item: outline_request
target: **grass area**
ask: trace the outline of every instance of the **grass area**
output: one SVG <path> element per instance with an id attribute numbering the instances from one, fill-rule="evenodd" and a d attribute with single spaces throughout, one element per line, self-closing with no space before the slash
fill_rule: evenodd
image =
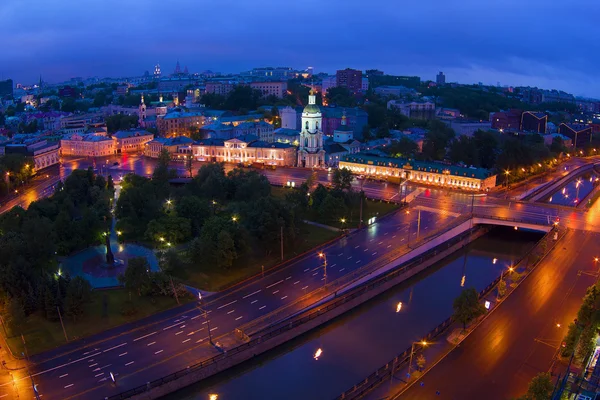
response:
<path id="1" fill-rule="evenodd" d="M 399 205 L 378 200 L 371 200 L 369 199 L 363 202 L 363 218 L 364 223 L 368 223 L 369 220 L 374 217 L 380 217 L 399 208 Z M 337 219 L 320 216 L 317 210 L 312 209 L 306 214 L 306 219 L 312 221 L 320 223 L 338 228 L 342 228 L 342 223 Z M 356 228 L 358 225 L 360 217 L 360 205 L 359 205 L 350 209 L 345 217 L 346 221 L 343 227 L 350 228 Z"/>
<path id="2" fill-rule="evenodd" d="M 600 197 L 600 191 L 597 191 L 588 201 L 585 207 L 587 208 L 591 208 L 594 204 Z"/>
<path id="3" fill-rule="evenodd" d="M 75 323 L 70 319 L 63 316 L 63 320 L 68 337 L 71 341 L 95 334 L 120 325 L 137 320 L 178 305 L 174 299 L 169 297 L 138 297 L 134 292 L 130 296 L 136 310 L 135 314 L 127 316 L 121 314 L 122 307 L 129 298 L 129 293 L 125 288 L 107 291 L 92 291 L 92 301 L 85 306 L 85 316 Z M 28 317 L 20 332 L 16 336 L 8 338 L 7 342 L 15 356 L 19 355 L 24 351 L 20 333 L 24 335 L 29 355 L 38 353 L 58 347 L 66 343 L 60 322 L 50 322 L 41 315 L 33 314 Z M 103 317 L 103 299 L 106 295 L 106 315 Z M 194 299 L 180 299 L 181 303 L 193 300 Z"/>
<path id="4" fill-rule="evenodd" d="M 279 252 L 268 256 L 260 257 L 253 255 L 245 255 L 241 258 L 236 259 L 234 264 L 230 269 L 226 270 L 216 268 L 206 268 L 201 270 L 193 263 L 187 266 L 186 270 L 176 275 L 190 285 L 203 290 L 212 291 L 218 291 L 259 273 L 263 270 L 260 266 L 264 266 L 265 270 L 270 268 L 281 262 Z M 323 243 L 338 237 L 341 233 L 306 224 L 305 224 L 301 228 L 301 236 L 298 242 L 292 247 L 284 242 L 284 259 L 287 260 L 307 251 Z"/>
<path id="5" fill-rule="evenodd" d="M 375 200 L 367 199 L 363 205 L 363 221 L 367 222 L 370 218 L 384 215 L 399 208 L 399 205 L 379 200 Z M 341 223 L 339 220 L 331 218 L 321 218 L 316 210 L 309 210 L 305 219 L 339 228 L 341 227 Z M 360 205 L 358 205 L 349 210 L 346 220 L 345 227 L 355 228 L 358 225 L 360 213 Z M 282 187 L 272 186 L 271 193 L 274 197 L 281 199 L 285 199 L 285 195 L 293 189 Z"/>

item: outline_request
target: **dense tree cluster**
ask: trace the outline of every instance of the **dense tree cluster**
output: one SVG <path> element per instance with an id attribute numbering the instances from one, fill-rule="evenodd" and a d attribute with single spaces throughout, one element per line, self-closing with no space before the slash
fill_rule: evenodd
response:
<path id="1" fill-rule="evenodd" d="M 204 165 L 185 188 L 171 189 L 168 185 L 168 174 L 161 174 L 156 171 L 153 180 L 131 174 L 125 177 L 116 209 L 119 229 L 125 238 L 150 241 L 157 246 L 168 246 L 189 241 L 189 256 L 197 264 L 229 268 L 234 260 L 249 252 L 256 254 L 269 254 L 277 249 L 282 228 L 287 241 L 296 239 L 300 219 L 292 204 L 271 196 L 271 187 L 266 177 L 253 170 L 235 169 L 226 174 L 222 164 Z M 178 264 L 173 258 L 166 264 Z"/>
<path id="2" fill-rule="evenodd" d="M 600 326 L 600 282 L 587 288 L 587 291 L 577 315 L 576 321 L 569 325 L 567 335 L 564 340 L 565 346 L 561 348 L 561 355 L 564 357 L 569 357 L 574 353 L 578 361 L 585 366 L 585 361 L 590 357 L 595 346 L 595 339 L 597 335 L 597 331 Z"/>
<path id="3" fill-rule="evenodd" d="M 97 176 L 90 170 L 76 170 L 60 185 L 52 196 L 32 203 L 26 211 L 18 206 L 0 216 L 0 295 L 5 304 L 4 310 L 10 314 L 12 319 L 35 312 L 41 312 L 48 320 L 56 320 L 58 313 L 57 307 L 68 316 L 75 320 L 83 314 L 83 304 L 89 300 L 90 286 L 86 281 L 79 277 L 71 279 L 67 276 L 59 276 L 56 255 L 64 255 L 100 242 L 101 232 L 106 231 L 110 218 L 110 201 L 112 193 L 103 177 Z"/>

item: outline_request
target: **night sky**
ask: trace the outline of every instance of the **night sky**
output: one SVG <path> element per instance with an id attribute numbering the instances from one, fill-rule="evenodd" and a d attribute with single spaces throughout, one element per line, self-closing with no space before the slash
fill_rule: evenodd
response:
<path id="1" fill-rule="evenodd" d="M 577 95 L 600 97 L 599 61 L 600 51 L 600 0 L 586 0 L 315 0 L 0 0 L 0 79 L 13 78 L 16 82 L 35 83 L 41 74 L 46 81 L 57 82 L 73 77 L 141 75 L 159 61 L 164 74 L 172 72 L 177 59 L 193 73 L 208 69 L 225 73 L 242 71 L 261 66 L 289 66 L 300 69 L 313 66 L 316 72 L 330 72 L 347 67 L 360 69 L 377 68 L 389 74 L 418 75 L 425 79 L 434 79 L 438 71 L 445 71 L 448 82 L 523 85 L 562 89 Z"/>

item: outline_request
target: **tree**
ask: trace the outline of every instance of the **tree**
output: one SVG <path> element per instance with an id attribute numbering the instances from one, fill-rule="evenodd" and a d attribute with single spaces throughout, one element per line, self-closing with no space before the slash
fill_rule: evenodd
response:
<path id="1" fill-rule="evenodd" d="M 388 146 L 384 150 L 389 154 L 394 157 L 403 157 L 408 158 L 412 156 L 416 153 L 418 149 L 418 145 L 413 140 L 406 136 L 402 136 L 399 140 L 393 142 Z"/>
<path id="2" fill-rule="evenodd" d="M 546 400 L 550 399 L 554 388 L 551 375 L 547 372 L 543 372 L 538 374 L 530 381 L 527 392 L 524 396 L 520 397 L 520 400 Z"/>
<path id="3" fill-rule="evenodd" d="M 200 232 L 202 226 L 207 218 L 209 218 L 211 214 L 211 208 L 208 200 L 200 198 L 196 196 L 191 195 L 189 196 L 185 196 L 177 200 L 175 204 L 175 208 L 177 215 L 190 220 L 191 224 L 191 234 L 196 237 Z"/>
<path id="4" fill-rule="evenodd" d="M 376 136 L 378 138 L 387 138 L 391 136 L 390 131 L 388 126 L 386 122 L 377 129 Z"/>
<path id="5" fill-rule="evenodd" d="M 15 297 L 12 297 L 9 302 L 7 311 L 5 315 L 5 321 L 9 329 L 13 336 L 17 335 L 25 322 L 26 316 L 21 301 Z"/>
<path id="6" fill-rule="evenodd" d="M 371 132 L 371 128 L 370 125 L 365 125 L 362 130 L 362 138 L 366 141 L 372 140 L 373 138 L 373 136 Z"/>
<path id="7" fill-rule="evenodd" d="M 138 293 L 138 297 L 142 295 L 143 289 L 147 288 L 150 282 L 150 267 L 146 257 L 135 257 L 128 260 L 128 264 L 125 273 L 119 276 L 119 280 L 128 290 L 132 290 Z"/>
<path id="8" fill-rule="evenodd" d="M 355 98 L 348 88 L 341 86 L 328 88 L 326 97 L 327 97 L 328 104 L 334 104 L 341 107 L 355 107 L 357 103 Z"/>
<path id="9" fill-rule="evenodd" d="M 426 359 L 423 354 L 419 354 L 419 355 L 416 360 L 417 368 L 418 366 L 419 371 L 422 371 L 424 368 L 426 364 Z"/>
<path id="10" fill-rule="evenodd" d="M 332 221 L 339 222 L 340 218 L 344 217 L 347 213 L 347 209 L 343 199 L 335 196 L 331 194 L 327 194 L 327 195 L 320 206 L 318 210 L 319 215 L 322 220 L 331 222 Z"/>
<path id="11" fill-rule="evenodd" d="M 148 223 L 145 235 L 146 237 L 156 243 L 159 243 L 161 238 L 165 238 L 167 241 L 175 243 L 181 243 L 190 239 L 192 233 L 191 228 L 191 221 L 187 218 L 171 215 L 165 216 L 152 220 Z"/>
<path id="12" fill-rule="evenodd" d="M 232 265 L 234 260 L 237 258 L 237 254 L 234 241 L 230 234 L 224 230 L 218 233 L 217 240 L 216 254 L 217 258 L 217 267 L 228 269 Z"/>
<path id="13" fill-rule="evenodd" d="M 353 176 L 350 170 L 346 168 L 339 168 L 334 170 L 332 181 L 333 186 L 334 190 L 352 190 L 352 184 Z"/>
<path id="14" fill-rule="evenodd" d="M 89 282 L 83 278 L 78 276 L 70 280 L 67 287 L 65 301 L 65 307 L 66 315 L 72 319 L 75 323 L 84 313 L 84 305 L 90 301 L 91 295 L 91 286 Z"/>
<path id="15" fill-rule="evenodd" d="M 120 130 L 128 130 L 137 127 L 139 120 L 137 115 L 116 114 L 111 116 L 106 117 L 105 122 L 106 120 L 107 129 L 109 133 L 113 133 Z"/>
<path id="16" fill-rule="evenodd" d="M 478 294 L 475 288 L 470 288 L 462 291 L 460 295 L 455 299 L 453 305 L 454 313 L 453 317 L 457 322 L 462 323 L 464 329 L 466 328 L 466 324 L 485 313 L 485 308 L 479 301 Z"/>
<path id="17" fill-rule="evenodd" d="M 162 148 L 158 156 L 157 162 L 157 166 L 153 172 L 153 179 L 156 180 L 166 182 L 169 178 L 169 164 L 171 160 L 171 156 L 166 148 Z"/>
<path id="18" fill-rule="evenodd" d="M 563 152 L 566 152 L 566 147 L 563 140 L 560 136 L 554 136 L 552 142 L 550 146 L 550 150 L 552 153 L 559 154 Z"/>
<path id="19" fill-rule="evenodd" d="M 450 161 L 454 163 L 463 163 L 469 166 L 479 166 L 479 156 L 477 147 L 474 139 L 464 135 L 455 139 L 451 142 L 449 154 Z"/>
<path id="20" fill-rule="evenodd" d="M 479 165 L 483 168 L 490 169 L 494 167 L 498 153 L 498 148 L 499 144 L 495 134 L 491 132 L 487 131 L 477 130 L 473 136 L 476 148 L 478 151 L 479 161 Z"/>
<path id="21" fill-rule="evenodd" d="M 441 121 L 434 120 L 430 122 L 430 130 L 425 135 L 422 152 L 425 157 L 431 160 L 442 160 L 445 158 L 446 150 L 451 140 L 455 136 L 454 131 Z"/>
<path id="22" fill-rule="evenodd" d="M 502 279 L 498 284 L 498 293 L 499 297 L 503 297 L 506 293 L 506 287 L 507 289 L 506 281 Z"/>

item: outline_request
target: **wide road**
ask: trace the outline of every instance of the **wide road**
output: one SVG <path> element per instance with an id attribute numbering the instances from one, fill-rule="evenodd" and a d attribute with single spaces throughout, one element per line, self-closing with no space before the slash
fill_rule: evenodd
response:
<path id="1" fill-rule="evenodd" d="M 95 399 L 119 393 L 176 371 L 219 352 L 209 344 L 208 324 L 214 340 L 242 325 L 288 304 L 324 285 L 324 269 L 322 260 L 315 254 L 311 254 L 284 268 L 274 271 L 263 278 L 254 280 L 245 285 L 208 298 L 208 303 L 202 305 L 206 316 L 192 305 L 180 309 L 178 315 L 167 312 L 168 318 L 133 332 L 124 332 L 122 327 L 98 335 L 96 339 L 104 341 L 62 355 L 58 354 L 61 350 L 31 358 L 36 365 L 30 369 L 41 394 L 50 399 L 90 398 Z M 357 232 L 335 243 L 324 250 L 327 257 L 327 278 L 330 282 L 382 257 L 389 257 L 391 253 L 403 254 L 408 248 L 404 245 L 408 239 L 408 223 L 412 221 L 411 241 L 415 240 L 417 213 L 399 212 L 363 230 Z M 421 212 L 421 237 L 442 224 L 451 222 L 454 217 L 437 213 Z M 117 386 L 109 385 L 111 371 L 117 378 Z"/>
<path id="2" fill-rule="evenodd" d="M 529 382 L 537 373 L 548 371 L 553 363 L 553 358 L 569 324 L 575 317 L 586 289 L 596 281 L 597 277 L 578 273 L 582 271 L 596 273 L 593 258 L 600 253 L 600 234 L 578 231 L 570 231 L 536 269 L 481 325 L 444 359 L 420 379 L 425 385 L 414 385 L 398 398 L 414 400 L 439 399 L 475 399 L 504 400 L 522 395 L 526 390 Z"/>

